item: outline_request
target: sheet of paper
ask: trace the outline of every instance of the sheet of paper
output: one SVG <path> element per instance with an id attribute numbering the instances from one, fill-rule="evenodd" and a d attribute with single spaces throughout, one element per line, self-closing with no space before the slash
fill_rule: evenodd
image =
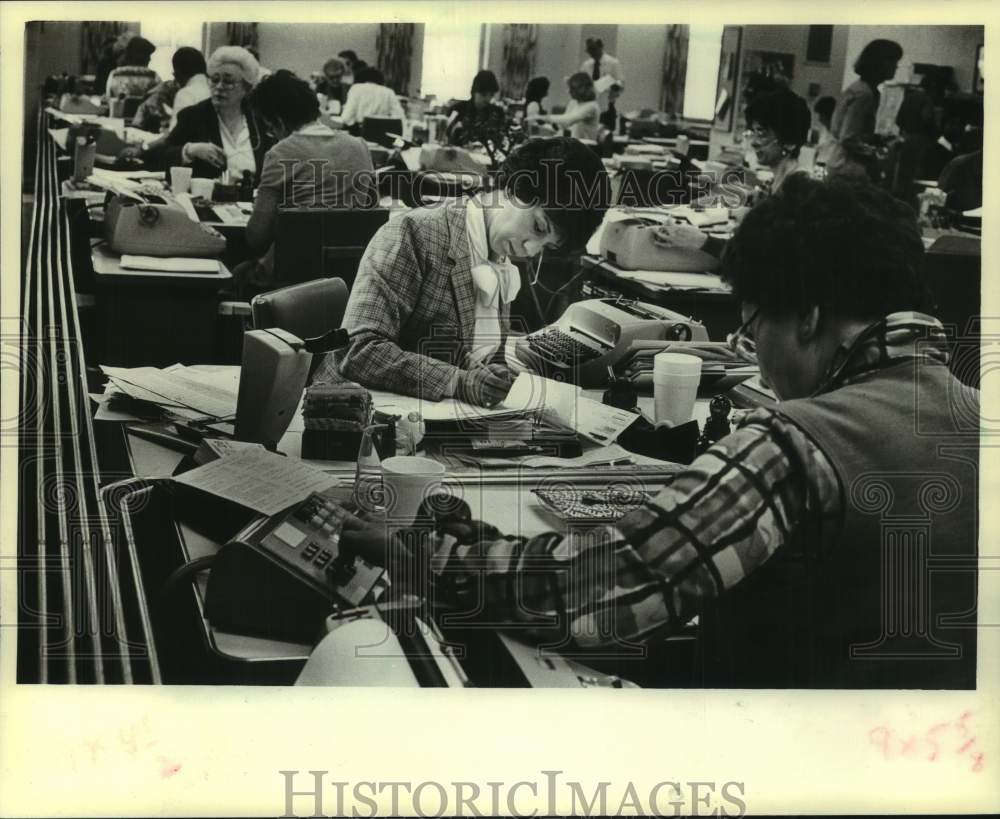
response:
<path id="1" fill-rule="evenodd" d="M 223 224 L 237 226 L 244 226 L 248 223 L 250 214 L 245 208 L 238 203 L 213 204 L 212 210 Z"/>
<path id="2" fill-rule="evenodd" d="M 47 130 L 60 149 L 67 151 L 67 144 L 69 129 L 50 129 Z"/>
<path id="3" fill-rule="evenodd" d="M 722 290 L 728 290 L 726 285 L 718 275 L 707 273 L 683 273 L 663 271 L 638 271 L 623 270 L 613 266 L 617 276 L 624 279 L 631 279 L 659 287 Z"/>
<path id="4" fill-rule="evenodd" d="M 166 372 L 153 367 L 127 368 L 119 368 L 102 365 L 102 370 L 117 382 L 141 388 L 158 396 L 160 400 L 190 408 L 217 418 L 223 418 L 235 415 L 238 393 L 230 389 L 228 384 L 221 386 L 190 378 L 176 371 Z"/>
<path id="5" fill-rule="evenodd" d="M 325 490 L 338 483 L 338 479 L 296 459 L 285 457 L 259 448 L 248 448 L 186 472 L 175 478 L 178 483 L 198 489 L 268 515 L 273 515 L 303 500 L 313 492 Z"/>
<path id="6" fill-rule="evenodd" d="M 182 257 L 156 257 L 125 254 L 121 256 L 121 267 L 125 269 L 173 272 L 202 273 L 216 273 L 220 271 L 218 259 Z"/>
<path id="7" fill-rule="evenodd" d="M 609 444 L 615 441 L 620 434 L 640 417 L 636 414 L 620 409 L 608 406 L 592 399 L 580 397 L 576 404 L 575 428 L 578 434 L 591 441 L 601 444 Z"/>
<path id="8" fill-rule="evenodd" d="M 620 86 L 621 82 L 612 75 L 604 75 L 593 83 L 595 93 L 599 95 L 616 85 Z"/>

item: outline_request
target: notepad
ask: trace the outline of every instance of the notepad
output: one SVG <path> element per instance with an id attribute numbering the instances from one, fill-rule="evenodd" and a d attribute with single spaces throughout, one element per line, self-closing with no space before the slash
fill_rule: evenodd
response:
<path id="1" fill-rule="evenodd" d="M 214 273 L 220 273 L 219 261 L 215 259 L 201 258 L 167 257 L 160 257 L 129 255 L 121 256 L 121 267 L 127 269 L 152 271 L 157 272 Z"/>

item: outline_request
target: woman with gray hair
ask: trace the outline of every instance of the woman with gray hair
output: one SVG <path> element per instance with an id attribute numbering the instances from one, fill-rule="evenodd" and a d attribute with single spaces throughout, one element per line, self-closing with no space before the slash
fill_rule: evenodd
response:
<path id="1" fill-rule="evenodd" d="M 245 48 L 234 46 L 223 46 L 214 51 L 207 62 L 210 98 L 180 112 L 175 126 L 166 138 L 163 163 L 166 168 L 179 165 L 191 166 L 195 177 L 215 178 L 227 170 L 238 178 L 246 171 L 252 173 L 255 185 L 259 179 L 264 155 L 275 143 L 275 139 L 266 132 L 259 118 L 247 103 L 247 95 L 257 82 L 260 69 L 258 62 Z"/>

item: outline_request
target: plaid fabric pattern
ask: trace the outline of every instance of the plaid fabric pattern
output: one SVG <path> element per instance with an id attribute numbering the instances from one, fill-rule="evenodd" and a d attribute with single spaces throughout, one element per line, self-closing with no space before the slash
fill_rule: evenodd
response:
<path id="1" fill-rule="evenodd" d="M 466 366 L 474 331 L 475 295 L 471 272 L 464 206 L 454 202 L 444 206 L 416 209 L 389 221 L 373 238 L 363 256 L 342 324 L 352 334 L 349 346 L 334 357 L 332 364 L 341 376 L 374 389 L 438 400 L 449 395 L 459 368 Z"/>
<path id="2" fill-rule="evenodd" d="M 524 636 L 548 644 L 592 648 L 641 640 L 682 627 L 711 599 L 742 581 L 775 553 L 804 534 L 828 549 L 835 543 L 843 518 L 842 488 L 832 464 L 809 436 L 794 424 L 765 408 L 749 413 L 740 428 L 711 447 L 641 509 L 627 515 L 614 526 L 529 538 L 511 538 L 452 548 L 439 582 L 465 612 L 483 607 L 491 625 L 517 629 Z M 944 332 L 925 327 L 910 329 L 898 317 L 831 367 L 836 379 L 826 381 L 824 391 L 871 376 L 883 366 L 919 355 L 947 361 Z"/>

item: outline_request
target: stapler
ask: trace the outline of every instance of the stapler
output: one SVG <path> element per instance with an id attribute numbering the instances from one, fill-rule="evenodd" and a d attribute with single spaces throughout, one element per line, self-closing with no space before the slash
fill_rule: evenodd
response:
<path id="1" fill-rule="evenodd" d="M 719 260 L 704 251 L 688 248 L 666 247 L 656 242 L 654 236 L 658 223 L 651 220 L 639 218 L 628 218 L 605 224 L 601 235 L 600 252 L 603 257 L 624 270 L 643 270 L 677 272 L 713 272 L 718 268 Z"/>
<path id="2" fill-rule="evenodd" d="M 109 246 L 115 253 L 165 257 L 198 257 L 217 256 L 225 250 L 226 239 L 215 230 L 192 220 L 180 206 L 174 203 L 155 204 L 122 196 L 112 196 L 107 202 L 105 208 L 105 228 Z"/>

